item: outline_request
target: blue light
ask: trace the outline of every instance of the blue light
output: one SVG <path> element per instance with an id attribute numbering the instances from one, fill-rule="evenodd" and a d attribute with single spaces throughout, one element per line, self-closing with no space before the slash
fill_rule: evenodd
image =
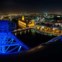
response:
<path id="1" fill-rule="evenodd" d="M 4 20 L 0 20 L 0 54 L 5 54 L 18 53 L 23 51 L 24 50 L 25 51 L 29 49 L 24 43 L 16 38 L 16 36 L 11 33 L 12 29 L 13 28 L 15 28 L 13 26 L 15 25 L 12 25 L 10 21 Z M 23 49 L 23 50 L 22 51 L 22 49 Z"/>
<path id="2" fill-rule="evenodd" d="M 47 42 L 43 43 L 45 44 L 52 43 L 52 42 L 56 42 L 57 40 L 61 40 L 62 42 L 62 35 L 60 36 L 58 36 L 52 39 Z"/>
<path id="3" fill-rule="evenodd" d="M 16 28 L 16 24 L 8 20 L 0 20 L 0 31 L 4 32 L 2 31 L 6 32 L 11 31 Z"/>

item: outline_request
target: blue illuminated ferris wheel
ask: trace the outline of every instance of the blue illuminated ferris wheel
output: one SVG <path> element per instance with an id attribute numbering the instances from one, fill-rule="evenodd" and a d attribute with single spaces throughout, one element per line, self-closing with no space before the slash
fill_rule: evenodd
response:
<path id="1" fill-rule="evenodd" d="M 16 53 L 28 50 L 29 49 L 23 42 L 18 40 L 15 35 L 14 35 L 11 33 L 12 29 L 15 29 L 13 28 L 17 26 L 13 23 L 13 25 L 10 21 L 6 20 L 0 20 L 0 54 L 4 53 L 5 54 Z"/>

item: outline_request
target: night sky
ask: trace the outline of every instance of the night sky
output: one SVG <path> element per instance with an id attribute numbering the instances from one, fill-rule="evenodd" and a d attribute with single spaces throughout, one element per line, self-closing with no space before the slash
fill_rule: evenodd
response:
<path id="1" fill-rule="evenodd" d="M 36 12 L 49 11 L 62 11 L 62 1 L 60 0 L 0 0 L 0 12 L 12 12 L 16 11 L 14 12 L 18 11 L 23 12 L 23 11 L 28 12 L 26 11 L 31 12 Z"/>

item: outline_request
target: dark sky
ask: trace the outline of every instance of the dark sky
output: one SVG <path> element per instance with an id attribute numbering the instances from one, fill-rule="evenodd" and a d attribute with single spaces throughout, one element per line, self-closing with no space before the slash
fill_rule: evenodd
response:
<path id="1" fill-rule="evenodd" d="M 28 11 L 32 11 L 31 12 L 33 11 L 34 12 L 38 11 L 36 12 L 47 11 L 62 11 L 62 1 L 60 0 L 0 0 L 0 12 L 9 12 L 13 11 L 11 12 L 16 11 L 26 11 L 24 12 Z"/>

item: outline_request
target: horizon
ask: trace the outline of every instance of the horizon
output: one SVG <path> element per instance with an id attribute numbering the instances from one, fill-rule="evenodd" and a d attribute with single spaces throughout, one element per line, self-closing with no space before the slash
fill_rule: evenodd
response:
<path id="1" fill-rule="evenodd" d="M 60 0 L 0 0 L 0 12 L 20 12 L 18 11 L 23 12 L 43 12 L 41 11 L 50 12 L 48 11 L 52 12 L 56 12 L 54 11 L 61 12 L 62 12 L 62 1 Z"/>

